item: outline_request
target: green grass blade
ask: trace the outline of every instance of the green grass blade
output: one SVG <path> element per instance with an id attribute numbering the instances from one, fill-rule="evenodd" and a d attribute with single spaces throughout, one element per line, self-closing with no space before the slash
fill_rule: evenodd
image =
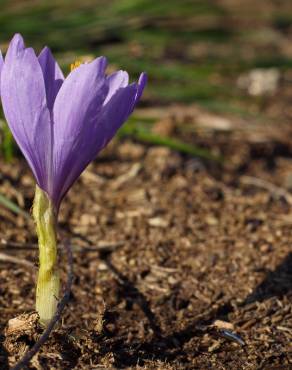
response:
<path id="1" fill-rule="evenodd" d="M 0 195 L 0 204 L 4 206 L 6 208 L 17 214 L 21 215 L 26 218 L 29 219 L 30 219 L 30 215 L 25 211 L 20 208 L 20 207 L 10 200 L 6 198 L 6 197 L 1 194 Z"/>
<path id="2" fill-rule="evenodd" d="M 215 161 L 219 163 L 223 163 L 224 161 L 223 157 L 214 155 L 207 149 L 201 148 L 194 145 L 191 145 L 179 140 L 167 137 L 154 134 L 144 129 L 140 129 L 134 128 L 130 126 L 126 126 L 119 131 L 119 136 L 122 137 L 130 136 L 136 139 L 145 143 L 164 146 L 177 151 L 197 157 L 203 158 L 208 160 Z"/>

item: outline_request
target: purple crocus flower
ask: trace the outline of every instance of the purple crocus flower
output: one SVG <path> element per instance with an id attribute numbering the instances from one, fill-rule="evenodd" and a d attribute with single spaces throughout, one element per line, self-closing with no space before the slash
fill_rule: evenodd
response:
<path id="1" fill-rule="evenodd" d="M 119 71 L 108 76 L 104 75 L 107 63 L 106 57 L 100 57 L 89 63 L 82 64 L 73 70 L 65 79 L 61 70 L 48 48 L 44 48 L 38 57 L 32 48 L 25 48 L 23 38 L 17 33 L 10 43 L 4 62 L 0 53 L 0 74 L 1 79 L 0 88 L 3 110 L 13 135 L 29 164 L 40 188 L 44 190 L 49 196 L 57 211 L 63 197 L 85 168 L 108 143 L 122 124 L 127 120 L 140 98 L 146 84 L 147 78 L 145 73 L 141 74 L 138 83 L 129 84 L 129 78 L 127 72 Z"/>
<path id="2" fill-rule="evenodd" d="M 0 82 L 1 80 L 1 73 L 3 65 L 3 59 L 2 54 L 0 49 Z M 1 83 L 0 85 L 0 97 L 1 95 Z"/>

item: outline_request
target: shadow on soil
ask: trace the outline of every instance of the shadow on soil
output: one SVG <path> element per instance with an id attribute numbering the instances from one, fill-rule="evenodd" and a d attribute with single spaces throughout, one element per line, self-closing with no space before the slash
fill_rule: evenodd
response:
<path id="1" fill-rule="evenodd" d="M 142 365 L 144 361 L 149 360 L 172 361 L 178 357 L 183 358 L 188 356 L 181 347 L 194 336 L 201 336 L 207 331 L 198 326 L 197 322 L 189 326 L 184 330 L 175 332 L 170 335 L 163 335 L 162 331 L 154 314 L 151 310 L 150 306 L 145 296 L 134 286 L 132 282 L 119 271 L 117 269 L 111 262 L 108 254 L 101 256 L 101 257 L 108 267 L 116 277 L 123 290 L 125 298 L 135 299 L 137 303 L 147 318 L 150 326 L 154 334 L 152 340 L 148 342 L 142 342 L 138 340 L 127 343 L 117 341 L 112 343 L 111 346 L 103 349 L 104 353 L 113 351 L 115 359 L 115 365 L 119 368 L 125 368 L 129 366 Z"/>
<path id="2" fill-rule="evenodd" d="M 5 370 L 9 369 L 8 360 L 8 354 L 4 347 L 3 348 L 4 335 L 3 337 L 1 330 L 0 333 L 0 370 Z"/>
<path id="3" fill-rule="evenodd" d="M 137 303 L 147 318 L 150 326 L 156 337 L 161 338 L 161 330 L 158 324 L 154 314 L 151 310 L 148 302 L 146 298 L 121 272 L 117 270 L 115 266 L 111 262 L 109 258 L 105 259 L 105 260 L 108 267 L 116 277 L 122 287 L 125 298 L 130 298 L 131 300 L 135 299 Z"/>
<path id="4" fill-rule="evenodd" d="M 253 293 L 248 296 L 243 304 L 249 304 L 257 301 L 261 302 L 272 297 L 281 297 L 286 294 L 292 291 L 292 253 L 289 253 L 280 265 L 273 271 L 269 272 L 263 282 L 255 289 Z"/>
<path id="5" fill-rule="evenodd" d="M 174 332 L 170 335 L 164 336 L 154 314 L 151 310 L 146 298 L 127 278 L 114 267 L 107 256 L 104 259 L 111 270 L 124 288 L 125 296 L 131 296 L 131 299 L 135 298 L 147 318 L 154 333 L 153 339 L 148 342 L 134 341 L 130 343 L 120 343 L 120 341 L 114 342 L 110 347 L 104 348 L 104 352 L 110 351 L 114 353 L 115 360 L 115 365 L 120 368 L 136 365 L 143 365 L 143 361 L 152 360 L 168 361 L 170 362 L 179 357 L 182 361 L 187 360 L 187 356 L 182 347 L 186 343 L 194 337 L 199 337 L 205 334 L 208 330 L 208 325 L 212 323 L 215 319 L 228 319 L 228 314 L 233 311 L 233 307 L 228 303 L 219 307 L 215 312 L 212 309 L 204 314 L 198 319 L 181 331 Z M 278 267 L 273 271 L 268 273 L 264 281 L 256 288 L 252 294 L 247 297 L 242 306 L 249 304 L 256 301 L 261 301 L 275 296 L 280 297 L 292 290 L 292 253 L 290 253 Z"/>

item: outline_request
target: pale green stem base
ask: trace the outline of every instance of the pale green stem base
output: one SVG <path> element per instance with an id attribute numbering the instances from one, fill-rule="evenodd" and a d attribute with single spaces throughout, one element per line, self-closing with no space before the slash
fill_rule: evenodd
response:
<path id="1" fill-rule="evenodd" d="M 37 186 L 33 205 L 33 216 L 35 221 L 38 238 L 39 250 L 39 268 L 36 291 L 36 310 L 39 315 L 41 324 L 47 326 L 56 311 L 58 302 L 60 283 L 59 274 L 57 268 L 57 251 L 56 228 L 56 214 L 52 202 L 46 193 Z"/>

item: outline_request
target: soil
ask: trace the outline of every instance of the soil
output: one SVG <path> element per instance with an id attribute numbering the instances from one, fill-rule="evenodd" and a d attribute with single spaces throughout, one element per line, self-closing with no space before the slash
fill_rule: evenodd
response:
<path id="1" fill-rule="evenodd" d="M 245 121 L 232 116 L 222 117 L 219 125 L 215 117 L 195 106 L 162 108 L 161 118 L 153 127 L 157 131 L 166 126 L 168 133 L 210 149 L 215 154 L 225 155 L 224 165 L 180 154 L 165 147 L 152 147 L 128 140 L 113 142 L 85 172 L 71 190 L 62 204 L 60 219 L 60 237 L 69 239 L 74 251 L 74 284 L 69 303 L 57 328 L 29 365 L 28 369 L 95 369 L 99 368 L 136 369 L 292 369 L 292 252 L 292 196 L 289 191 L 292 187 L 292 129 L 287 111 L 280 121 L 265 122 L 249 119 Z M 1 252 L 17 257 L 18 263 L 0 261 L 0 369 L 9 369 L 41 335 L 39 329 L 32 325 L 31 329 L 16 336 L 10 335 L 7 327 L 9 320 L 34 310 L 35 278 L 37 262 L 36 240 L 32 221 L 0 207 Z M 1 163 L 0 191 L 28 211 L 33 197 L 34 182 L 24 161 L 16 158 L 13 163 Z M 66 278 L 66 254 L 60 244 L 60 266 L 64 283 Z M 277 106 L 280 113 L 283 95 Z M 272 118 L 275 113 L 268 104 Z"/>

